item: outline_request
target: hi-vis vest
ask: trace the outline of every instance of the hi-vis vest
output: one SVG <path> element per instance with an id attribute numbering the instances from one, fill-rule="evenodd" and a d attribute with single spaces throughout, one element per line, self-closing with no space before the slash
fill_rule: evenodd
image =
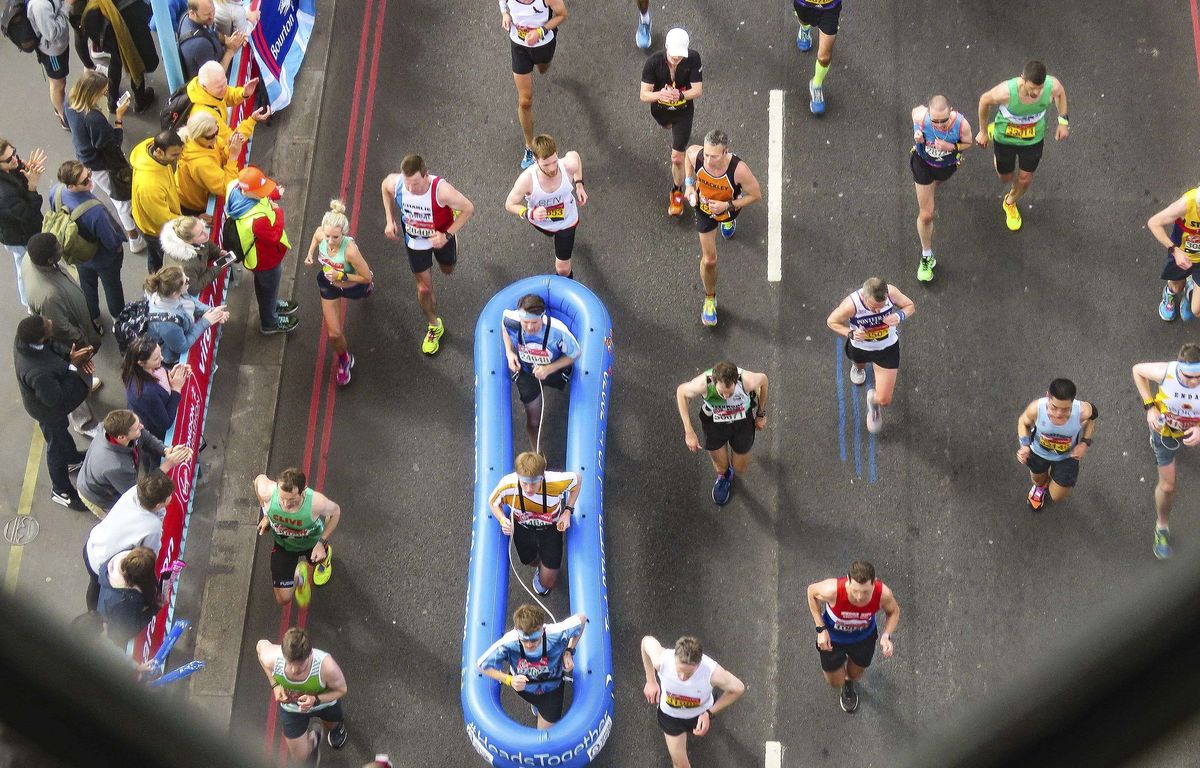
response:
<path id="1" fill-rule="evenodd" d="M 242 264 L 247 268 L 253 270 L 257 265 L 256 237 L 253 232 L 253 223 L 257 218 L 266 217 L 270 224 L 274 225 L 277 214 L 269 199 L 263 198 L 258 200 L 255 206 L 245 214 L 235 219 L 235 224 L 245 257 Z M 281 242 L 286 249 L 292 248 L 286 231 L 282 233 Z M 233 181 L 228 193 L 237 182 Z"/>

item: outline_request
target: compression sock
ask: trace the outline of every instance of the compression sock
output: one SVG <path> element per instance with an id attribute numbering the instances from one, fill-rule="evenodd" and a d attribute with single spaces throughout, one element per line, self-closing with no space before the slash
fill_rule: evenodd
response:
<path id="1" fill-rule="evenodd" d="M 815 65 L 815 72 L 812 80 L 812 84 L 817 87 L 823 87 L 823 82 L 830 68 L 829 66 L 824 66 L 818 61 Z"/>

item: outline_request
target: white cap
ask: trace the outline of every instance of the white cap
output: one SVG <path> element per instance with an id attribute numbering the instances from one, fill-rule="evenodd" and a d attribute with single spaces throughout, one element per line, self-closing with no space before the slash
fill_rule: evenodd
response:
<path id="1" fill-rule="evenodd" d="M 687 32 L 684 29 L 676 27 L 668 31 L 666 37 L 665 49 L 668 56 L 677 57 L 687 57 L 688 53 L 690 40 Z"/>

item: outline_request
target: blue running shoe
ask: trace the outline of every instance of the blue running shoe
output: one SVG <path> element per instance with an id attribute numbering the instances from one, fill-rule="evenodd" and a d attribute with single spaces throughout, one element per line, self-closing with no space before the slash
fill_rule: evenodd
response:
<path id="1" fill-rule="evenodd" d="M 825 111 L 825 101 L 822 86 L 816 86 L 811 80 L 809 84 L 810 100 L 810 111 L 815 115 L 822 115 Z"/>
<path id="2" fill-rule="evenodd" d="M 726 222 L 722 222 L 720 226 L 720 231 L 724 239 L 728 240 L 734 236 L 736 229 L 736 220 L 731 220 Z"/>
<path id="3" fill-rule="evenodd" d="M 717 310 L 715 297 L 706 297 L 702 307 L 702 323 L 707 326 L 713 326 L 717 325 Z"/>
<path id="4" fill-rule="evenodd" d="M 1171 549 L 1169 541 L 1169 530 L 1165 528 L 1156 527 L 1155 532 L 1153 552 L 1156 557 L 1161 560 L 1168 559 L 1171 555 Z"/>
<path id="5" fill-rule="evenodd" d="M 719 506 L 725 505 L 729 500 L 731 493 L 731 487 L 734 474 L 731 465 L 725 473 L 717 477 L 712 490 L 712 496 L 715 503 Z"/>
<path id="6" fill-rule="evenodd" d="M 1168 286 L 1164 286 L 1162 298 L 1158 308 L 1158 314 L 1162 320 L 1168 322 L 1173 321 L 1176 317 L 1178 306 L 1179 296 L 1171 292 Z"/>
<path id="7" fill-rule="evenodd" d="M 800 52 L 806 52 L 810 50 L 812 46 L 811 26 L 807 26 L 801 25 L 797 34 L 796 43 Z"/>
<path id="8" fill-rule="evenodd" d="M 651 44 L 651 23 L 648 19 L 647 21 L 639 21 L 635 39 L 638 48 L 645 50 L 649 48 Z"/>
<path id="9" fill-rule="evenodd" d="M 1192 294 L 1195 288 L 1193 277 L 1189 275 L 1187 279 L 1182 298 L 1179 301 L 1179 311 L 1180 319 L 1184 321 L 1190 321 L 1196 318 L 1191 309 L 1192 299 Z"/>
<path id="10" fill-rule="evenodd" d="M 535 161 L 534 155 L 532 149 L 526 148 L 524 151 L 523 158 L 520 165 L 521 169 L 526 169 L 533 165 Z"/>

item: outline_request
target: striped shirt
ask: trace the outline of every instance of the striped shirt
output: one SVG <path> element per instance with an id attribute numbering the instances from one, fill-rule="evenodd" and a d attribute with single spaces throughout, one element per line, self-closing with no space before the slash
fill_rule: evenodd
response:
<path id="1" fill-rule="evenodd" d="M 577 487 L 578 479 L 575 473 L 546 471 L 544 475 L 542 487 L 532 495 L 524 495 L 520 490 L 517 473 L 510 473 L 502 477 L 498 485 L 491 495 L 490 502 L 493 506 L 507 504 L 511 509 L 514 522 L 534 526 L 541 526 L 553 524 L 560 513 L 564 497 Z"/>

